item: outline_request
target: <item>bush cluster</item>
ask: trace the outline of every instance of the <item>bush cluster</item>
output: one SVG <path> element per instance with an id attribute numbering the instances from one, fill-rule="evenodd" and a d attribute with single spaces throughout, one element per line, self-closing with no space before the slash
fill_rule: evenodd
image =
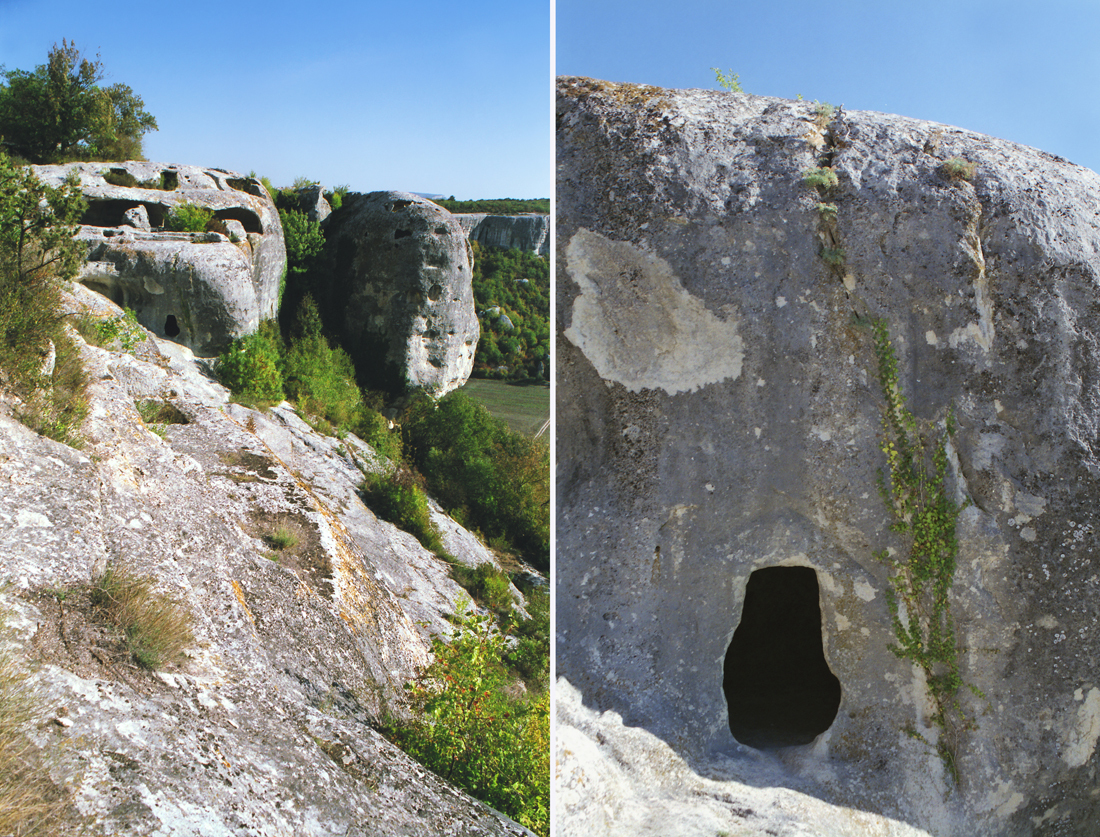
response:
<path id="1" fill-rule="evenodd" d="M 164 228 L 168 230 L 197 233 L 206 231 L 215 219 L 213 210 L 190 203 L 185 202 L 174 206 L 165 217 Z"/>
<path id="2" fill-rule="evenodd" d="M 496 630 L 491 617 L 459 614 L 455 634 L 448 643 L 438 639 L 432 644 L 436 659 L 409 688 L 409 701 L 417 716 L 409 722 L 391 721 L 385 731 L 393 742 L 430 769 L 543 837 L 549 834 L 549 693 L 545 690 L 530 696 L 510 697 L 506 637 Z"/>
<path id="3" fill-rule="evenodd" d="M 481 405 L 460 391 L 453 391 L 436 403 L 422 395 L 412 401 L 406 412 L 402 427 L 407 460 L 426 476 L 428 492 L 465 526 L 479 529 L 492 540 L 515 547 L 534 567 L 549 570 L 549 449 L 546 444 L 514 432 Z"/>
<path id="4" fill-rule="evenodd" d="M 302 412 L 315 418 L 324 429 L 333 432 L 353 432 L 383 455 L 395 461 L 401 459 L 401 437 L 390 430 L 388 422 L 369 405 L 356 383 L 354 365 L 342 349 L 333 347 L 323 333 L 320 316 L 313 298 L 307 295 L 299 306 L 289 340 L 285 340 L 276 321 L 263 322 L 257 332 L 235 340 L 219 358 L 215 367 L 220 381 L 231 390 L 238 401 L 262 407 L 287 399 L 294 401 Z"/>
<path id="5" fill-rule="evenodd" d="M 371 474 L 367 476 L 362 486 L 364 501 L 379 517 L 414 535 L 424 547 L 434 552 L 442 553 L 443 546 L 438 529 L 431 519 L 426 495 L 415 474 L 406 467 L 400 466 L 387 475 Z"/>
<path id="6" fill-rule="evenodd" d="M 549 353 L 550 336 L 549 263 L 547 259 L 526 251 L 486 247 L 472 242 L 474 258 L 472 283 L 481 329 L 481 334 L 475 356 L 474 375 L 482 377 L 541 377 L 548 380 L 550 372 Z M 501 314 L 507 315 L 507 322 L 501 318 Z"/>
<path id="7" fill-rule="evenodd" d="M 453 213 L 483 213 L 495 215 L 515 215 L 528 213 L 549 214 L 550 210 L 550 198 L 538 199 L 491 199 L 469 200 L 459 201 L 452 196 L 447 199 L 435 199 L 433 202 Z"/>

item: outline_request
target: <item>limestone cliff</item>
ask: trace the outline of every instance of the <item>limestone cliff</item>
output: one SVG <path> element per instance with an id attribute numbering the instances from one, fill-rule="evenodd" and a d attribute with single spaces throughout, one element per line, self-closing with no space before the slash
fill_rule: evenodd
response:
<path id="1" fill-rule="evenodd" d="M 282 228 L 273 202 L 258 180 L 218 169 L 135 161 L 116 163 L 80 163 L 31 167 L 42 182 L 55 186 L 74 172 L 88 205 L 77 238 L 86 244 L 89 256 L 79 280 L 123 306 L 134 310 L 140 323 L 154 333 L 182 344 L 207 357 L 225 350 L 231 339 L 255 331 L 260 321 L 275 316 L 280 284 L 287 266 Z M 174 208 L 188 203 L 211 211 L 222 230 L 196 233 L 165 231 L 165 219 Z"/>
<path id="2" fill-rule="evenodd" d="M 486 246 L 521 249 L 545 256 L 549 254 L 549 242 L 550 220 L 548 215 L 532 214 L 513 216 L 497 216 L 480 213 L 455 213 L 454 217 L 464 229 L 471 241 L 476 241 Z"/>
<path id="3" fill-rule="evenodd" d="M 662 739 L 689 772 L 683 783 L 662 783 L 660 793 L 678 804 L 702 799 L 727 815 L 753 808 L 759 786 L 788 788 L 849 809 L 941 835 L 1087 835 L 1095 832 L 1100 702 L 1097 542 L 1100 487 L 1100 306 L 1100 176 L 1048 154 L 946 125 L 751 95 L 670 90 L 565 77 L 558 84 L 557 670 L 618 732 L 599 735 L 580 709 L 565 714 L 558 739 L 619 759 L 625 774 L 577 768 L 561 824 L 576 833 L 666 833 L 644 807 L 656 804 L 650 776 L 664 776 L 652 747 L 618 745 L 623 723 Z M 884 402 L 869 322 L 886 322 L 899 360 L 898 384 L 922 428 L 933 437 L 952 409 L 958 426 L 943 457 L 947 488 L 959 505 L 957 570 L 950 591 L 962 676 L 986 697 L 959 692 L 972 726 L 957 730 L 957 786 L 933 747 L 940 735 L 921 670 L 891 654 L 890 566 L 874 556 L 884 548 L 897 561 L 906 547 L 877 491 Z M 821 676 L 749 621 L 758 618 L 781 634 L 796 622 L 811 626 Z M 589 812 L 611 797 L 608 782 L 622 782 L 636 828 L 597 827 Z M 778 705 L 793 695 L 808 699 L 794 708 Z M 737 667 L 742 651 L 759 670 Z"/>
<path id="4" fill-rule="evenodd" d="M 341 440 L 317 434 L 285 404 L 262 414 L 234 404 L 187 348 L 151 338 L 133 355 L 86 346 L 81 350 L 93 384 L 83 451 L 35 435 L 6 415 L 11 405 L 0 399 L 0 599 L 9 632 L 4 642 L 33 664 L 40 725 L 33 731 L 55 784 L 70 792 L 76 814 L 92 834 L 484 835 L 529 833 L 415 765 L 371 728 L 386 710 L 401 711 L 404 681 L 428 660 L 430 635 L 449 631 L 445 616 L 463 595 L 443 564 L 411 536 L 376 518 L 356 494 L 363 471 L 382 467 L 371 449 L 351 435 Z M 133 666 L 96 628 L 97 609 L 82 590 L 109 566 L 129 568 L 179 600 L 193 617 L 194 639 L 182 664 L 153 674 Z M 448 551 L 471 564 L 493 559 L 478 540 L 434 509 Z M 119 316 L 114 305 L 78 284 L 65 307 Z M 149 401 L 157 406 L 157 418 L 145 424 L 136 407 Z M 272 544 L 279 528 L 291 531 L 293 543 Z"/>

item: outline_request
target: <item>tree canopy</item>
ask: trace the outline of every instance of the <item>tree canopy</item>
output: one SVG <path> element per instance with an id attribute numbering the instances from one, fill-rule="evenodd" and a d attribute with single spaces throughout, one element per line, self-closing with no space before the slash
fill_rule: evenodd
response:
<path id="1" fill-rule="evenodd" d="M 49 53 L 47 63 L 29 71 L 17 69 L 0 73 L 5 82 L 0 88 L 0 141 L 13 152 L 34 163 L 56 162 L 74 158 L 109 160 L 142 159 L 142 141 L 144 133 L 157 129 L 156 119 L 144 109 L 144 101 L 126 84 L 99 87 L 104 75 L 102 61 L 86 59 L 74 43 L 63 40 L 61 47 L 55 44 Z"/>

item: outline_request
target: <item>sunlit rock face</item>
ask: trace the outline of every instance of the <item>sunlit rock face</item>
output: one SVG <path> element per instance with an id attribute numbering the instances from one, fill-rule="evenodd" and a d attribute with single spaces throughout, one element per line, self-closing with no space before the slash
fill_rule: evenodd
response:
<path id="1" fill-rule="evenodd" d="M 120 305 L 134 310 L 140 323 L 154 333 L 186 346 L 204 357 L 222 352 L 232 339 L 255 331 L 261 321 L 275 316 L 281 282 L 287 267 L 282 227 L 272 200 L 258 180 L 220 169 L 139 161 L 101 163 L 97 162 L 31 167 L 42 181 L 55 186 L 75 172 L 87 206 L 77 238 L 86 244 L 88 256 L 78 280 Z M 166 219 L 173 209 L 188 203 L 213 212 L 214 224 L 207 230 L 192 233 L 166 230 Z"/>
<path id="2" fill-rule="evenodd" d="M 81 451 L 38 435 L 12 418 L 21 405 L 0 391 L 0 608 L 7 693 L 13 661 L 34 672 L 35 716 L 28 762 L 45 752 L 52 782 L 64 790 L 85 829 L 50 828 L 50 834 L 157 834 L 416 835 L 531 835 L 525 830 L 422 768 L 376 731 L 388 715 L 406 713 L 405 684 L 430 660 L 432 636 L 445 636 L 466 593 L 449 575 L 449 565 L 407 533 L 377 518 L 358 496 L 363 474 L 390 466 L 352 433 L 339 440 L 316 432 L 286 403 L 261 412 L 234 403 L 189 349 L 147 336 L 134 355 L 81 344 L 82 359 L 91 382 Z M 192 622 L 193 642 L 155 672 L 138 668 L 86 589 L 109 568 L 151 579 L 156 591 L 170 595 Z M 432 503 L 432 516 L 448 553 L 471 567 L 495 559 L 490 551 Z M 122 314 L 114 304 L 77 284 L 64 300 L 65 310 L 102 318 Z M 156 423 L 143 421 L 137 406 L 160 405 Z M 293 543 L 272 540 L 280 527 L 293 534 Z"/>
<path id="3" fill-rule="evenodd" d="M 511 216 L 490 215 L 482 213 L 456 213 L 454 216 L 466 232 L 471 241 L 476 241 L 485 246 L 526 250 L 545 256 L 549 256 L 549 242 L 550 220 L 548 215 L 534 214 Z"/>
<path id="4" fill-rule="evenodd" d="M 732 784 L 780 786 L 939 835 L 1091 834 L 1094 828 L 1100 723 L 1098 530 L 1100 366 L 1100 176 L 1054 156 L 960 129 L 891 115 L 821 109 L 815 104 L 711 91 L 680 91 L 563 77 L 558 83 L 557 282 L 557 669 L 588 707 L 659 737 L 702 778 L 707 799 L 737 798 Z M 958 786 L 932 748 L 939 735 L 922 673 L 887 648 L 895 640 L 887 594 L 893 570 L 873 553 L 909 554 L 878 492 L 883 399 L 868 321 L 885 320 L 898 358 L 900 390 L 932 437 L 952 410 L 958 427 L 947 448 L 946 485 L 959 504 L 957 570 L 950 591 L 963 679 L 985 694 L 958 693 L 971 725 L 956 739 Z M 760 629 L 749 599 L 752 573 L 779 566 L 813 570 L 819 615 L 805 601 L 810 579 L 768 593 L 771 608 L 815 627 L 794 653 L 779 642 L 758 653 L 771 628 Z M 800 665 L 820 700 L 785 728 L 768 732 L 776 716 L 754 713 L 795 693 Z M 627 763 L 628 774 L 578 781 L 572 805 L 606 797 L 605 780 L 644 786 L 647 766 Z M 595 737 L 595 727 L 570 715 L 570 734 Z M 831 167 L 838 182 L 817 185 L 807 172 Z M 829 715 L 830 676 L 839 683 L 839 706 Z M 638 811 L 639 833 L 655 833 Z"/>
<path id="5" fill-rule="evenodd" d="M 336 324 L 362 375 L 366 375 L 374 386 L 391 390 L 419 388 L 438 397 L 462 385 L 469 377 L 480 332 L 473 301 L 470 247 L 462 229 L 450 213 L 426 199 L 405 192 L 376 192 L 368 194 L 349 193 L 340 209 L 325 219 L 326 251 L 330 272 L 324 283 L 314 288 L 328 320 Z"/>

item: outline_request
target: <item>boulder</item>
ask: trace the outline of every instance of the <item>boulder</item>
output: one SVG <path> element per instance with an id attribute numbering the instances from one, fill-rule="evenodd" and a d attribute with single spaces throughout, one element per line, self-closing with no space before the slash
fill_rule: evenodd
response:
<path id="1" fill-rule="evenodd" d="M 354 357 L 358 369 L 380 389 L 420 388 L 437 397 L 461 386 L 469 377 L 480 332 L 473 301 L 470 248 L 464 233 L 451 214 L 427 200 L 403 191 L 346 195 L 342 208 L 325 221 L 327 271 L 326 284 L 312 289 L 327 319 L 341 334 L 343 344 Z"/>
<path id="2" fill-rule="evenodd" d="M 263 413 L 233 403 L 188 348 L 153 338 L 140 357 L 83 345 L 83 360 L 92 382 L 83 451 L 40 437 L 6 415 L 7 398 L 0 399 L 0 600 L 6 655 L 33 666 L 37 721 L 33 742 L 47 755 L 51 780 L 69 796 L 88 834 L 230 834 L 525 835 L 526 831 L 417 765 L 375 730 L 389 713 L 405 713 L 404 683 L 429 660 L 431 636 L 450 633 L 449 614 L 466 594 L 450 577 L 447 563 L 422 547 L 414 537 L 376 518 L 357 494 L 364 470 L 375 471 L 387 464 L 353 434 L 339 440 L 316 433 L 285 404 Z M 86 586 L 110 565 L 150 579 L 191 614 L 194 636 L 182 660 L 151 673 L 135 666 L 90 601 Z M 433 509 L 446 549 L 470 565 L 495 560 L 473 535 Z M 78 284 L 65 307 L 98 316 L 121 314 L 111 303 Z M 272 540 L 279 527 L 294 534 L 293 544 Z M 147 424 L 137 407 L 159 405 Z"/>
<path id="3" fill-rule="evenodd" d="M 306 213 L 308 220 L 319 223 L 331 214 L 332 208 L 325 196 L 323 187 L 317 183 L 298 189 L 300 210 Z"/>
<path id="4" fill-rule="evenodd" d="M 701 790 L 713 805 L 745 799 L 744 786 L 783 788 L 939 835 L 1082 835 L 1094 832 L 1100 715 L 1100 575 L 1093 552 L 1100 525 L 1100 305 L 1100 176 L 1055 156 L 950 126 L 773 98 L 561 78 L 557 103 L 557 674 L 578 691 L 566 747 L 613 752 L 627 773 L 591 771 L 569 791 L 570 810 L 597 809 L 618 781 L 630 786 L 632 834 L 666 833 L 652 805 L 678 811 Z M 897 360 L 896 384 L 928 446 L 925 465 L 936 476 L 931 451 L 944 439 L 940 470 L 958 547 L 946 595 L 955 625 L 943 657 L 957 661 L 964 686 L 941 730 L 923 669 L 896 655 L 891 590 L 912 543 L 880 498 L 885 399 L 876 352 L 875 323 L 884 325 Z M 654 738 L 627 751 L 586 720 L 588 710 Z M 686 781 L 653 784 L 673 755 Z M 586 833 L 623 833 L 608 825 Z"/>
<path id="5" fill-rule="evenodd" d="M 549 215 L 537 214 L 528 214 L 516 216 L 499 216 L 480 213 L 458 213 L 453 215 L 466 232 L 471 241 L 476 241 L 485 246 L 504 248 L 514 248 L 533 252 L 545 256 L 549 256 L 549 242 L 550 220 Z"/>
<path id="6" fill-rule="evenodd" d="M 56 186 L 74 171 L 88 205 L 77 238 L 88 246 L 88 259 L 78 280 L 123 306 L 133 308 L 141 324 L 158 336 L 166 337 L 207 356 L 221 352 L 233 338 L 255 331 L 260 321 L 274 317 L 287 264 L 282 230 L 274 204 L 259 181 L 225 170 L 137 161 L 115 163 L 81 163 L 31 167 L 43 182 Z M 187 233 L 164 231 L 165 218 L 174 207 L 189 203 L 212 210 L 225 232 Z"/>

